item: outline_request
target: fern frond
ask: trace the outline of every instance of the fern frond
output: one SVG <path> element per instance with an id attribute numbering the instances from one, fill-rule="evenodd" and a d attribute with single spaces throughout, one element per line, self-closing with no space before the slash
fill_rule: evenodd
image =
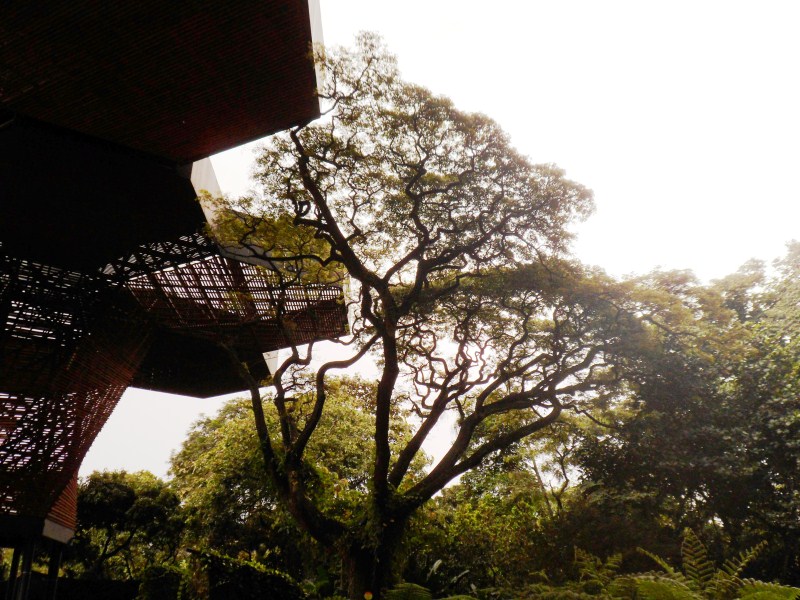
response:
<path id="1" fill-rule="evenodd" d="M 743 584 L 739 576 L 747 564 L 757 557 L 760 552 L 766 547 L 766 542 L 762 542 L 740 553 L 738 557 L 730 558 L 725 560 L 721 569 L 716 571 L 713 578 L 706 587 L 706 597 L 723 600 L 735 597 Z"/>
<path id="2" fill-rule="evenodd" d="M 606 591 L 611 598 L 620 599 L 628 599 L 637 598 L 637 581 L 634 576 L 623 575 L 614 578 L 607 588 Z"/>
<path id="3" fill-rule="evenodd" d="M 800 588 L 771 583 L 750 579 L 744 579 L 738 596 L 742 599 L 755 600 L 800 600 Z"/>
<path id="4" fill-rule="evenodd" d="M 678 581 L 685 582 L 685 578 L 683 574 L 673 568 L 663 559 L 657 555 L 646 550 L 638 546 L 637 551 L 651 559 L 675 580 Z"/>
<path id="5" fill-rule="evenodd" d="M 740 553 L 738 557 L 726 559 L 723 564 L 722 569 L 726 574 L 732 578 L 738 578 L 745 567 L 751 562 L 767 547 L 767 541 L 763 541 Z"/>
<path id="6" fill-rule="evenodd" d="M 622 564 L 622 553 L 618 553 L 611 556 L 606 560 L 604 567 L 606 572 L 613 577 L 619 570 Z"/>
<path id="7" fill-rule="evenodd" d="M 579 580 L 582 581 L 589 579 L 595 579 L 597 576 L 600 559 L 592 554 L 577 547 L 574 547 L 574 560 L 579 572 Z"/>
<path id="8" fill-rule="evenodd" d="M 387 600 L 432 600 L 432 594 L 427 588 L 411 583 L 404 582 L 406 583 L 400 583 L 390 590 L 386 592 L 385 596 Z"/>
<path id="9" fill-rule="evenodd" d="M 630 577 L 635 583 L 636 597 L 642 600 L 702 600 L 702 595 L 697 591 L 692 589 L 687 581 L 681 581 L 671 577 L 667 577 L 662 574 L 659 573 L 655 574 L 642 574 Z"/>
<path id="10" fill-rule="evenodd" d="M 726 600 L 737 597 L 737 592 L 742 582 L 737 578 L 729 576 L 719 569 L 712 579 L 707 585 L 705 589 L 705 596 L 713 600 Z"/>
<path id="11" fill-rule="evenodd" d="M 704 545 L 691 529 L 688 528 L 683 531 L 683 539 L 681 547 L 682 560 L 684 573 L 693 584 L 696 589 L 702 591 L 706 589 L 714 576 L 715 570 L 713 563 L 709 559 L 708 554 Z"/>

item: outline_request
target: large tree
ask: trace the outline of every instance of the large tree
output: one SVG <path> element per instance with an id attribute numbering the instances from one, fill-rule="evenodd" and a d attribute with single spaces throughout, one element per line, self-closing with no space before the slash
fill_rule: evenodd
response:
<path id="1" fill-rule="evenodd" d="M 195 547 L 220 551 L 231 556 L 245 556 L 288 573 L 298 579 L 314 577 L 328 566 L 335 570 L 337 560 L 317 548 L 306 532 L 298 529 L 280 501 L 271 480 L 264 477 L 263 461 L 257 438 L 253 435 L 251 410 L 245 398 L 227 402 L 216 416 L 202 419 L 195 424 L 178 452 L 172 458 L 172 485 L 181 499 L 186 521 L 185 543 Z M 375 393 L 375 384 L 358 378 L 338 378 L 327 382 L 326 409 L 304 455 L 304 481 L 316 504 L 329 514 L 344 518 L 353 510 L 367 486 L 369 467 L 372 461 L 371 433 L 374 429 L 374 418 L 368 402 Z M 400 414 L 391 423 L 393 443 L 399 444 L 410 435 L 409 427 Z M 266 423 L 271 436 L 280 436 L 280 425 L 274 405 L 265 405 L 264 410 Z M 307 412 L 314 396 L 300 397 L 296 410 Z M 421 459 L 412 468 L 419 474 L 423 466 Z"/>
<path id="2" fill-rule="evenodd" d="M 579 464 L 598 497 L 625 499 L 673 528 L 676 537 L 685 526 L 707 534 L 739 552 L 764 539 L 770 544 L 754 566 L 766 580 L 776 578 L 795 585 L 800 581 L 800 467 L 800 398 L 798 387 L 800 368 L 800 245 L 794 243 L 771 272 L 757 261 L 748 262 L 739 271 L 708 286 L 700 285 L 685 273 L 659 274 L 645 279 L 654 294 L 664 290 L 692 310 L 672 326 L 681 333 L 649 356 L 632 379 L 630 406 L 635 407 L 615 430 L 583 440 Z"/>
<path id="3" fill-rule="evenodd" d="M 394 59 L 374 36 L 363 35 L 355 48 L 315 56 L 325 74 L 318 97 L 326 108 L 322 119 L 270 138 L 258 160 L 257 175 L 263 195 L 219 203 L 214 231 L 223 245 L 238 245 L 271 262 L 288 293 L 297 284 L 348 284 L 347 307 L 351 317 L 351 334 L 331 352 L 319 354 L 320 344 L 293 345 L 271 380 L 280 433 L 273 436 L 265 420 L 259 384 L 241 368 L 251 390 L 255 422 L 266 471 L 280 498 L 298 523 L 323 545 L 341 550 L 347 567 L 350 597 L 361 598 L 366 590 L 378 596 L 391 579 L 392 559 L 411 515 L 452 480 L 503 449 L 553 424 L 564 411 L 585 411 L 614 394 L 617 358 L 644 330 L 628 308 L 624 291 L 567 259 L 570 222 L 591 212 L 592 194 L 553 165 L 534 165 L 512 148 L 507 135 L 487 116 L 461 112 L 448 100 L 401 79 Z M 378 373 L 368 407 L 374 415 L 368 483 L 351 515 L 333 514 L 316 500 L 304 472 L 304 456 L 326 412 L 330 375 L 351 368 L 372 356 Z M 421 478 L 411 468 L 427 438 L 436 431 L 449 432 L 455 421 L 451 446 Z M 399 444 L 391 443 L 391 416 L 402 409 L 412 410 L 413 435 Z M 282 334 L 291 341 L 294 324 L 280 308 L 276 316 L 286 315 Z M 295 401 L 310 394 L 309 405 Z"/>

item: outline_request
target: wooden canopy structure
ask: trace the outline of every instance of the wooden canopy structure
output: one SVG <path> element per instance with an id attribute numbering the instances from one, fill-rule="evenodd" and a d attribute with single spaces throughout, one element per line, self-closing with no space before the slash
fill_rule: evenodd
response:
<path id="1" fill-rule="evenodd" d="M 258 377 L 269 374 L 262 354 L 287 345 L 340 336 L 347 327 L 339 286 L 279 286 L 270 267 L 241 263 L 223 252 L 203 233 L 204 219 L 191 178 L 195 160 L 317 117 L 316 74 L 309 47 L 318 38 L 318 8 L 313 0 L 240 0 L 235 3 L 174 3 L 146 0 L 99 3 L 76 0 L 46 7 L 28 3 L 5 3 L 0 11 L 0 325 L 0 545 L 17 547 L 12 572 L 29 573 L 33 542 L 41 538 L 66 543 L 75 527 L 76 475 L 83 457 L 128 385 L 196 396 L 212 396 L 244 387 L 222 347 L 232 347 Z M 27 597 L 25 575 L 8 589 L 15 599 Z"/>

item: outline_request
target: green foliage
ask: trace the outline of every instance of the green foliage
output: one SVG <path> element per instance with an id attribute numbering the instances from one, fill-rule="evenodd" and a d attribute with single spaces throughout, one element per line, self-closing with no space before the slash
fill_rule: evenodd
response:
<path id="1" fill-rule="evenodd" d="M 491 597 L 523 599 L 552 599 L 585 598 L 635 600 L 732 600 L 736 598 L 800 598 L 800 589 L 752 580 L 742 580 L 738 578 L 742 570 L 763 548 L 763 544 L 724 562 L 722 568 L 716 570 L 704 546 L 692 532 L 688 531 L 684 533 L 683 572 L 672 568 L 666 561 L 651 553 L 641 551 L 662 567 L 665 572 L 649 572 L 630 574 L 620 574 L 622 563 L 621 555 L 615 555 L 603 560 L 587 552 L 576 549 L 574 563 L 576 579 L 555 586 L 546 582 L 531 583 L 521 586 L 503 586 Z"/>
<path id="2" fill-rule="evenodd" d="M 604 590 L 616 576 L 620 568 L 622 561 L 622 554 L 614 554 L 604 561 L 599 558 L 576 547 L 575 552 L 575 564 L 579 572 L 579 581 L 583 583 L 585 588 L 593 587 L 598 590 Z"/>
<path id="3" fill-rule="evenodd" d="M 533 600 L 582 600 L 597 599 L 598 595 L 593 593 L 589 593 L 568 589 L 556 589 L 536 594 L 531 594 L 524 597 Z"/>
<path id="4" fill-rule="evenodd" d="M 683 535 L 683 540 L 681 548 L 682 560 L 683 569 L 693 588 L 699 591 L 703 591 L 707 589 L 715 575 L 715 568 L 712 562 L 709 558 L 706 548 L 692 530 L 686 529 Z"/>
<path id="5" fill-rule="evenodd" d="M 209 600 L 260 600 L 267 597 L 277 600 L 306 600 L 306 595 L 299 584 L 287 574 L 274 569 L 269 569 L 256 562 L 239 560 L 211 551 L 192 551 L 209 577 Z"/>
<path id="6" fill-rule="evenodd" d="M 386 592 L 385 595 L 386 600 L 432 600 L 433 596 L 429 590 L 419 585 L 411 583 L 401 583 Z"/>
<path id="7" fill-rule="evenodd" d="M 151 565 L 142 572 L 137 600 L 185 600 L 188 596 L 187 584 L 188 575 L 184 570 L 176 566 L 166 565 Z"/>
<path id="8" fill-rule="evenodd" d="M 732 558 L 727 558 L 718 570 L 708 555 L 706 547 L 692 530 L 686 529 L 683 533 L 683 540 L 681 548 L 683 574 L 668 565 L 666 561 L 655 555 L 640 549 L 640 551 L 650 557 L 666 571 L 671 581 L 684 585 L 704 598 L 711 600 L 726 600 L 736 597 L 743 584 L 740 576 L 744 568 L 764 550 L 766 543 L 762 542 Z"/>
<path id="9" fill-rule="evenodd" d="M 461 483 L 446 490 L 422 509 L 412 524 L 408 542 L 408 557 L 404 574 L 407 579 L 427 586 L 438 595 L 470 591 L 470 585 L 482 587 L 504 584 L 523 584 L 530 579 L 532 573 L 542 569 L 542 557 L 550 551 L 539 521 L 547 515 L 538 486 L 530 474 L 511 469 L 463 479 Z"/>
<path id="10" fill-rule="evenodd" d="M 774 583 L 763 582 L 750 579 L 743 580 L 739 595 L 740 598 L 750 600 L 798 600 L 800 597 L 800 588 L 781 585 Z"/>
<path id="11" fill-rule="evenodd" d="M 769 544 L 750 565 L 766 578 L 800 584 L 800 526 L 796 517 L 800 508 L 800 499 L 794 490 L 800 489 L 800 315 L 800 246 L 794 243 L 771 272 L 753 260 L 736 273 L 708 286 L 699 285 L 684 273 L 655 273 L 642 281 L 652 289 L 647 298 L 653 320 L 663 325 L 662 343 L 629 365 L 630 397 L 623 405 L 629 413 L 601 436 L 582 436 L 576 461 L 592 494 L 617 496 L 675 532 L 689 527 L 713 541 L 710 552 L 716 558 L 723 543 L 742 553 L 760 539 Z"/>
<path id="12" fill-rule="evenodd" d="M 70 576 L 97 579 L 138 579 L 149 568 L 155 565 L 168 565 L 176 563 L 184 522 L 184 516 L 178 497 L 169 485 L 147 472 L 130 473 L 120 472 L 95 472 L 79 482 L 78 495 L 78 526 L 75 537 L 65 554 L 64 569 Z"/>
<path id="13" fill-rule="evenodd" d="M 635 585 L 635 594 L 632 598 L 640 597 L 644 600 L 700 600 L 704 597 L 700 595 L 688 585 L 682 581 L 673 578 L 661 577 L 649 575 L 639 575 L 631 578 Z"/>
<path id="14" fill-rule="evenodd" d="M 587 600 L 592 599 L 597 600 L 609 598 L 606 594 L 585 591 L 576 586 L 569 585 L 560 587 L 537 583 L 523 586 L 502 588 L 493 590 L 486 594 L 479 592 L 478 596 L 482 598 L 504 600 Z"/>
<path id="15" fill-rule="evenodd" d="M 322 567 L 336 565 L 296 523 L 280 500 L 278 493 L 264 471 L 263 460 L 253 429 L 253 417 L 248 403 L 238 398 L 227 403 L 216 416 L 204 419 L 195 424 L 187 439 L 172 460 L 173 485 L 182 499 L 187 516 L 187 542 L 193 545 L 212 548 L 233 555 L 243 554 L 271 567 L 283 569 L 298 577 Z M 343 520 L 361 519 L 357 504 L 366 491 L 369 469 L 374 452 L 370 445 L 374 424 L 369 405 L 373 384 L 357 378 L 330 379 L 325 412 L 318 427 L 319 435 L 312 440 L 306 454 L 302 476 L 318 504 L 325 513 Z M 278 436 L 279 425 L 275 407 L 265 402 L 264 407 L 269 429 Z M 406 437 L 408 426 L 399 418 L 392 418 L 392 436 L 398 442 Z M 311 409 L 308 395 L 294 401 L 292 409 L 299 419 Z M 420 457 L 413 469 L 420 469 L 424 457 Z"/>
<path id="16" fill-rule="evenodd" d="M 682 583 L 689 583 L 683 574 L 672 567 L 666 560 L 644 549 L 638 548 L 639 552 L 646 556 L 655 562 L 675 581 L 679 581 Z"/>

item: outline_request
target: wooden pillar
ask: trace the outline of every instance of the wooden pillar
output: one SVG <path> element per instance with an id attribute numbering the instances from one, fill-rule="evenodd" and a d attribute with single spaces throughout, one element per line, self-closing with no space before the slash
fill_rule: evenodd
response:
<path id="1" fill-rule="evenodd" d="M 22 554 L 22 571 L 18 580 L 17 579 L 16 593 L 12 600 L 28 600 L 30 588 L 32 565 L 35 543 L 32 539 L 24 543 Z"/>
<path id="2" fill-rule="evenodd" d="M 46 597 L 47 600 L 56 600 L 58 583 L 58 578 L 62 555 L 62 545 L 57 543 L 52 543 L 50 550 L 50 557 L 48 569 L 48 573 Z"/>

